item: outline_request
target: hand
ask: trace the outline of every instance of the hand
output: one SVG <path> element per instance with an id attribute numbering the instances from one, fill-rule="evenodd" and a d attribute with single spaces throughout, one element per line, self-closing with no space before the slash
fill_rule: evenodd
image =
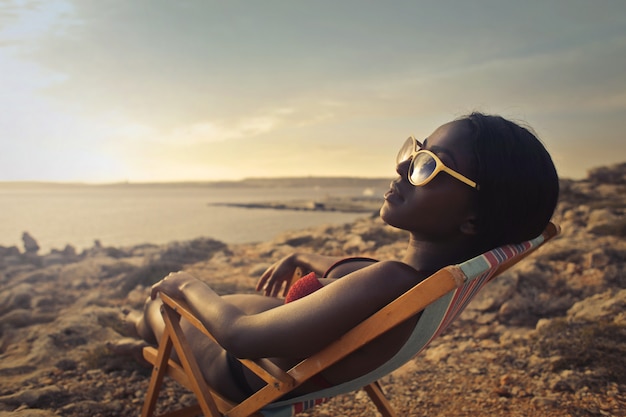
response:
<path id="1" fill-rule="evenodd" d="M 158 293 L 162 292 L 176 299 L 185 299 L 182 289 L 191 283 L 198 281 L 195 277 L 185 272 L 172 272 L 162 280 L 154 284 L 151 289 L 151 299 L 155 299 Z"/>
<path id="2" fill-rule="evenodd" d="M 303 276 L 304 272 L 302 267 L 297 263 L 295 253 L 280 260 L 267 269 L 260 278 L 255 289 L 258 291 L 263 291 L 264 296 L 269 296 L 276 297 L 283 287 L 282 296 L 286 295 L 291 285 Z"/>

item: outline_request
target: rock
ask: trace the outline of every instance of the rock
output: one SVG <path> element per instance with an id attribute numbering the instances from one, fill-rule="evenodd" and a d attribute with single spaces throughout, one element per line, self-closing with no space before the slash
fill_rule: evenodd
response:
<path id="1" fill-rule="evenodd" d="M 444 362 L 453 352 L 452 347 L 442 344 L 435 347 L 429 347 L 424 353 L 424 358 L 427 360 L 439 363 Z"/>
<path id="2" fill-rule="evenodd" d="M 84 400 L 82 401 L 74 402 L 64 406 L 60 409 L 67 415 L 81 415 L 85 416 L 96 415 L 102 415 L 108 411 L 115 410 L 119 410 L 120 407 L 119 404 L 103 404 L 97 401 L 91 400 Z"/>
<path id="3" fill-rule="evenodd" d="M 350 235 L 347 241 L 344 243 L 342 248 L 345 253 L 350 254 L 366 253 L 370 250 L 375 246 L 373 241 L 364 241 L 361 235 Z"/>
<path id="4" fill-rule="evenodd" d="M 618 223 L 623 216 L 616 215 L 612 210 L 606 208 L 602 208 L 594 210 L 589 214 L 586 228 L 589 232 L 594 233 L 598 233 L 605 234 L 607 229 L 614 225 Z"/>
<path id="5" fill-rule="evenodd" d="M 559 402 L 557 398 L 551 397 L 534 397 L 531 401 L 531 402 L 534 406 L 539 407 L 557 406 Z"/>
<path id="6" fill-rule="evenodd" d="M 162 262 L 192 263 L 210 259 L 214 253 L 225 249 L 226 245 L 222 242 L 208 238 L 200 238 L 185 242 L 174 242 L 168 245 L 165 251 L 160 256 Z"/>
<path id="7" fill-rule="evenodd" d="M 498 311 L 498 321 L 513 325 L 529 325 L 535 321 L 536 321 L 536 313 L 535 315 L 536 308 L 534 299 L 527 298 L 520 294 L 515 294 L 512 298 L 502 303 Z"/>
<path id="8" fill-rule="evenodd" d="M 52 253 L 41 257 L 42 266 L 45 267 L 53 265 L 62 264 L 68 263 L 73 261 L 73 259 L 69 259 L 65 254 L 59 252 L 57 253 Z"/>
<path id="9" fill-rule="evenodd" d="M 570 370 L 564 370 L 553 378 L 550 384 L 553 391 L 558 392 L 575 392 L 581 388 L 581 384 L 582 380 L 577 374 Z"/>
<path id="10" fill-rule="evenodd" d="M 263 263 L 261 264 L 255 265 L 254 267 L 250 269 L 248 275 L 251 277 L 258 278 L 272 265 L 269 263 Z"/>
<path id="11" fill-rule="evenodd" d="M 31 307 L 31 303 L 34 292 L 34 288 L 33 285 L 26 283 L 20 283 L 12 288 L 4 291 L 0 295 L 0 314 L 17 308 L 28 309 Z"/>
<path id="12" fill-rule="evenodd" d="M 509 272 L 502 275 L 485 287 L 476 297 L 468 307 L 468 310 L 477 310 L 481 312 L 491 311 L 498 308 L 516 293 L 519 278 L 519 274 Z"/>
<path id="13" fill-rule="evenodd" d="M 313 236 L 307 233 L 307 234 L 299 236 L 295 236 L 287 239 L 282 242 L 282 243 L 293 247 L 297 247 L 309 244 L 314 240 Z"/>
<path id="14" fill-rule="evenodd" d="M 14 309 L 0 317 L 0 326 L 9 325 L 13 327 L 24 327 L 36 324 L 54 321 L 56 315 L 52 314 L 42 314 L 35 312 L 34 314 L 31 310 L 23 309 Z"/>
<path id="15" fill-rule="evenodd" d="M 59 361 L 54 365 L 59 369 L 64 371 L 73 370 L 74 370 L 78 368 L 78 364 L 75 360 L 69 359 L 63 359 Z"/>
<path id="16" fill-rule="evenodd" d="M 40 248 L 38 244 L 34 238 L 27 232 L 23 232 L 22 236 L 25 252 L 31 254 L 36 254 Z"/>
<path id="17" fill-rule="evenodd" d="M 130 305 L 136 308 L 142 307 L 149 296 L 150 292 L 150 287 L 137 286 L 132 290 L 128 294 L 126 299 Z"/>
<path id="18" fill-rule="evenodd" d="M 567 312 L 568 319 L 574 321 L 585 321 L 612 320 L 618 323 L 626 324 L 626 289 L 617 290 L 612 289 L 603 293 L 595 295 L 580 301 L 573 305 Z"/>
<path id="19" fill-rule="evenodd" d="M 35 389 L 28 389 L 12 394 L 0 396 L 0 403 L 3 403 L 13 405 L 18 405 L 25 404 L 30 407 L 36 407 L 42 405 L 47 401 L 55 396 L 59 395 L 63 392 L 59 387 L 52 385 L 54 386 L 47 386 Z"/>
<path id="20" fill-rule="evenodd" d="M 0 257 L 11 256 L 16 256 L 20 255 L 20 252 L 18 247 L 16 246 L 12 246 L 8 247 L 0 246 Z"/>
<path id="21" fill-rule="evenodd" d="M 626 163 L 622 163 L 604 167 L 600 167 L 589 170 L 588 175 L 588 179 L 594 183 L 609 184 L 626 184 Z"/>
<path id="22" fill-rule="evenodd" d="M 598 248 L 584 255 L 584 268 L 603 268 L 607 266 L 611 261 L 611 257 L 603 248 Z"/>
<path id="23" fill-rule="evenodd" d="M 541 318 L 543 319 L 538 320 L 535 327 L 535 330 L 540 331 L 544 329 L 548 328 L 551 322 L 550 319 L 545 318 Z"/>
<path id="24" fill-rule="evenodd" d="M 76 250 L 74 246 L 67 244 L 69 245 L 66 245 L 62 252 L 66 257 L 72 258 L 76 256 Z"/>
<path id="25" fill-rule="evenodd" d="M 58 413 L 48 410 L 34 409 L 30 409 L 18 409 L 14 411 L 10 412 L 4 411 L 0 411 L 0 417 L 58 417 Z"/>

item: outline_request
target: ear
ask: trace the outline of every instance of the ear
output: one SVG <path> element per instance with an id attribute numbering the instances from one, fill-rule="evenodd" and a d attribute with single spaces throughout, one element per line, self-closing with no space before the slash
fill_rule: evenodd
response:
<path id="1" fill-rule="evenodd" d="M 473 213 L 467 217 L 467 219 L 460 226 L 460 231 L 465 234 L 468 235 L 475 235 L 478 233 L 478 229 L 476 223 L 476 217 Z"/>

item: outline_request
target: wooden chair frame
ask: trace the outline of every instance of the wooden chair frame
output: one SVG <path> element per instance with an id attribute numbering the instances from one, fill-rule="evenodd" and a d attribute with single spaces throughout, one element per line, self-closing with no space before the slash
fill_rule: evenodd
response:
<path id="1" fill-rule="evenodd" d="M 171 377 L 194 393 L 198 401 L 197 405 L 166 414 L 170 417 L 177 417 L 203 415 L 207 417 L 235 417 L 264 416 L 258 411 L 287 394 L 310 378 L 337 362 L 395 326 L 414 316 L 435 301 L 464 284 L 468 276 L 457 266 L 448 266 L 435 273 L 399 297 L 320 351 L 286 371 L 279 368 L 267 359 L 248 360 L 244 359 L 239 360 L 268 384 L 240 403 L 236 404 L 220 395 L 206 383 L 179 323 L 182 316 L 208 337 L 215 340 L 211 334 L 193 314 L 187 305 L 164 294 L 159 294 L 163 302 L 162 312 L 165 323 L 165 329 L 157 349 L 153 347 L 144 348 L 144 358 L 154 365 L 151 379 L 142 412 L 143 417 L 153 416 L 159 391 L 165 376 Z M 492 268 L 490 279 L 500 274 L 525 257 L 560 232 L 557 225 L 550 223 L 536 244 Z M 385 396 L 379 383 L 375 380 L 362 386 L 383 417 L 397 417 L 396 413 Z M 169 358 L 173 347 L 178 354 L 179 363 Z"/>

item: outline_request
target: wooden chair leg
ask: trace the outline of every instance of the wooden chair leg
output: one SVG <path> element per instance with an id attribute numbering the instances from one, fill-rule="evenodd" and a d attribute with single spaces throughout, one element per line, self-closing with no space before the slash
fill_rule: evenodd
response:
<path id="1" fill-rule="evenodd" d="M 172 347 L 172 340 L 167 327 L 164 331 L 160 341 L 156 360 L 153 367 L 151 378 L 142 410 L 141 417 L 153 417 L 156 405 L 156 404 L 166 371 L 167 367 L 167 362 L 170 356 Z"/>
<path id="2" fill-rule="evenodd" d="M 218 417 L 222 416 L 218 409 L 216 404 L 211 395 L 209 388 L 206 383 L 191 349 L 183 332 L 179 322 L 181 316 L 168 306 L 164 304 L 162 308 L 163 317 L 167 328 L 171 328 L 171 339 L 182 366 L 187 374 L 190 378 L 190 382 L 204 416 L 209 417 Z"/>
<path id="3" fill-rule="evenodd" d="M 376 381 L 364 387 L 363 388 L 369 396 L 372 401 L 376 407 L 383 417 L 399 417 L 384 394 L 380 385 L 378 381 Z"/>

